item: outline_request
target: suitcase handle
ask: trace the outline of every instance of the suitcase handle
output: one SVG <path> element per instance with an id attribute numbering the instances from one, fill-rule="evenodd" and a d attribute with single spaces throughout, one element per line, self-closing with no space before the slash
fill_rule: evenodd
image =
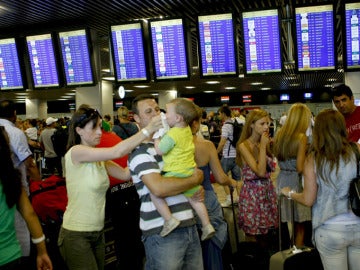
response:
<path id="1" fill-rule="evenodd" d="M 279 248 L 281 252 L 282 250 L 282 242 L 281 223 L 282 225 L 281 216 L 282 218 L 281 211 L 281 203 L 283 199 L 290 200 L 291 210 L 290 218 L 291 232 L 290 239 L 291 247 L 293 247 L 295 251 L 297 249 L 295 245 L 295 234 L 294 215 L 294 208 L 295 208 L 294 204 L 294 200 L 282 194 L 281 193 L 278 197 L 278 203 L 279 223 Z"/>

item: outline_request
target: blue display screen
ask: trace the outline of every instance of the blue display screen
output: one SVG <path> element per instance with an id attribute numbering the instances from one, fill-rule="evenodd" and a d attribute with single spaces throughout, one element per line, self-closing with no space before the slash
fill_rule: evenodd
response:
<path id="1" fill-rule="evenodd" d="M 61 49 L 62 61 L 67 85 L 72 85 L 93 84 L 94 82 L 92 69 L 90 55 L 89 47 L 86 30 L 82 29 L 83 30 L 78 30 L 59 33 L 60 45 Z"/>
<path id="2" fill-rule="evenodd" d="M 198 17 L 199 38 L 200 44 L 201 70 L 203 76 L 234 74 L 236 74 L 236 61 L 235 44 L 233 24 L 232 13 L 224 14 L 201 16 Z"/>
<path id="3" fill-rule="evenodd" d="M 278 10 L 274 9 L 275 10 L 269 10 L 245 12 L 242 13 L 242 18 L 245 54 L 246 62 L 246 73 L 250 74 L 276 72 L 281 72 L 282 70 L 280 35 L 279 19 Z"/>
<path id="4" fill-rule="evenodd" d="M 122 81 L 142 81 L 147 80 L 147 69 L 144 52 L 144 45 L 141 24 L 139 23 L 135 23 L 133 24 L 119 25 L 111 26 L 111 33 L 113 56 L 113 61 L 115 69 L 116 80 L 121 82 Z"/>
<path id="5" fill-rule="evenodd" d="M 7 39 L 0 39 L 0 80 L 1 84 L 0 86 L 1 90 L 11 90 L 22 89 L 24 88 L 22 75 L 19 62 L 18 54 L 16 46 L 15 38 L 11 38 Z"/>
<path id="6" fill-rule="evenodd" d="M 43 34 L 45 35 L 30 36 L 26 37 L 27 44 L 30 61 L 33 80 L 35 88 L 50 87 L 54 87 L 59 86 L 59 81 L 56 63 L 54 49 L 51 34 Z"/>
<path id="7" fill-rule="evenodd" d="M 182 19 L 174 19 L 172 20 L 154 21 L 150 22 L 151 37 L 152 43 L 154 64 L 155 66 L 155 75 L 157 80 L 165 79 L 188 78 L 188 67 L 184 31 Z"/>
<path id="8" fill-rule="evenodd" d="M 349 69 L 360 68 L 359 50 L 360 44 L 360 38 L 359 40 L 360 32 L 360 26 L 359 22 L 360 16 L 360 3 L 346 3 L 345 6 L 345 19 L 346 53 L 346 68 Z"/>
<path id="9" fill-rule="evenodd" d="M 297 58 L 298 71 L 322 70 L 327 69 L 335 69 L 334 27 L 333 5 L 322 5 L 324 6 L 301 7 L 295 9 L 296 21 Z"/>

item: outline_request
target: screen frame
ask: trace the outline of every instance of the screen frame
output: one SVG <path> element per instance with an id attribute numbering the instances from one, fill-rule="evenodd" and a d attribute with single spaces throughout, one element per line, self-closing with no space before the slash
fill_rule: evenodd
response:
<path id="1" fill-rule="evenodd" d="M 149 20 L 148 26 L 149 30 L 149 39 L 151 51 L 151 58 L 153 70 L 153 73 L 154 81 L 158 82 L 165 81 L 187 80 L 191 79 L 190 78 L 190 60 L 189 51 L 188 36 L 187 29 L 188 29 L 186 20 L 184 18 L 178 17 L 170 17 L 172 18 L 160 19 L 155 19 Z M 151 28 L 153 23 L 160 22 L 172 21 L 173 20 L 181 20 L 184 39 L 184 46 L 186 63 L 187 75 L 185 76 L 160 77 L 156 75 L 156 71 L 155 54 L 152 39 L 152 32 Z"/>
<path id="2" fill-rule="evenodd" d="M 24 50 L 25 48 L 23 47 L 24 43 L 20 38 L 12 37 L 5 37 L 0 39 L 0 40 L 13 39 L 15 44 L 18 60 L 18 61 L 22 83 L 22 87 L 9 87 L 5 89 L 0 86 L 0 92 L 16 91 L 20 91 L 24 90 L 28 88 L 28 83 L 26 73 L 25 63 L 24 54 Z"/>
<path id="3" fill-rule="evenodd" d="M 242 41 L 244 45 L 243 55 L 244 63 L 243 62 L 244 68 L 244 72 L 245 76 L 254 76 L 263 75 L 280 74 L 284 72 L 284 64 L 283 53 L 282 40 L 281 15 L 280 8 L 278 7 L 276 8 L 266 8 L 250 9 L 240 12 L 240 25 L 241 29 Z M 281 68 L 279 71 L 275 70 L 264 71 L 256 72 L 248 72 L 247 70 L 246 55 L 245 40 L 244 23 L 244 19 L 243 17 L 244 13 L 259 12 L 263 12 L 270 11 L 273 10 L 277 10 L 278 18 L 279 43 L 280 54 Z"/>
<path id="4" fill-rule="evenodd" d="M 144 82 L 148 82 L 150 81 L 150 77 L 149 66 L 150 68 L 148 51 L 146 49 L 147 45 L 147 41 L 145 35 L 145 29 L 146 29 L 143 23 L 141 22 L 133 22 L 131 23 L 125 23 L 111 24 L 109 27 L 110 48 L 111 52 L 111 59 L 113 67 L 113 70 L 115 78 L 115 82 L 119 84 Z M 135 24 L 139 24 L 140 26 L 143 49 L 144 59 L 145 69 L 146 75 L 146 79 L 120 79 L 117 70 L 115 60 L 115 44 L 113 43 L 112 28 L 112 27 L 128 25 L 132 25 Z"/>
<path id="5" fill-rule="evenodd" d="M 27 62 L 29 66 L 30 78 L 33 89 L 49 89 L 60 88 L 62 87 L 64 82 L 60 71 L 61 70 L 59 54 L 58 47 L 56 41 L 56 36 L 54 32 L 47 32 L 43 33 L 31 34 L 25 36 L 24 38 L 25 42 L 25 50 L 27 58 Z M 43 35 L 50 35 L 53 47 L 54 59 L 55 63 L 56 73 L 58 77 L 58 85 L 45 85 L 43 86 L 35 85 L 33 73 L 32 66 L 31 67 L 30 53 L 28 49 L 27 38 L 30 37 L 38 36 L 42 36 Z"/>
<path id="6" fill-rule="evenodd" d="M 97 81 L 96 76 L 94 60 L 94 56 L 91 35 L 90 30 L 86 27 L 82 27 L 84 28 L 79 28 L 61 31 L 56 32 L 56 37 L 57 45 L 59 52 L 59 59 L 61 70 L 61 74 L 63 78 L 65 87 L 74 87 L 89 86 L 96 85 Z M 62 48 L 60 34 L 62 33 L 71 32 L 75 32 L 77 31 L 85 31 L 87 47 L 88 48 L 89 60 L 90 68 L 91 70 L 92 82 L 75 83 L 71 83 L 67 81 L 67 80 L 64 62 L 65 57 L 62 52 Z"/>
<path id="7" fill-rule="evenodd" d="M 349 72 L 351 72 L 360 71 L 360 63 L 358 66 L 354 67 L 349 67 L 347 64 L 347 59 L 348 61 L 347 54 L 347 47 L 346 28 L 346 5 L 349 4 L 359 4 L 360 7 L 360 1 L 348 1 L 350 2 L 342 3 L 342 15 L 344 19 L 344 23 L 342 25 L 343 36 L 342 34 L 343 42 L 343 63 L 344 71 Z"/>
<path id="8" fill-rule="evenodd" d="M 201 14 L 197 15 L 196 22 L 197 31 L 198 45 L 199 69 L 200 78 L 204 79 L 208 78 L 225 77 L 234 77 L 239 75 L 239 71 L 238 64 L 239 63 L 238 56 L 238 47 L 236 35 L 236 19 L 234 13 L 229 11 L 230 12 L 215 13 L 211 13 Z M 235 67 L 235 72 L 233 73 L 220 73 L 208 74 L 204 74 L 202 70 L 203 68 L 202 61 L 203 59 L 201 51 L 200 34 L 200 25 L 199 18 L 205 16 L 207 16 L 228 15 L 229 13 L 231 16 L 233 31 L 233 43 L 234 47 Z"/>
<path id="9" fill-rule="evenodd" d="M 294 52 L 295 56 L 294 58 L 295 64 L 295 68 L 296 72 L 302 73 L 319 72 L 333 72 L 337 69 L 338 65 L 337 57 L 336 36 L 336 28 L 335 24 L 336 20 L 335 7 L 333 3 L 315 3 L 313 4 L 300 5 L 295 5 L 293 8 L 294 19 L 292 20 L 294 21 L 292 29 L 294 34 L 293 33 L 294 41 Z M 296 9 L 299 8 L 313 8 L 320 7 L 323 6 L 332 6 L 333 16 L 332 34 L 334 37 L 333 41 L 334 55 L 333 54 L 334 62 L 334 67 L 328 68 L 310 68 L 305 70 L 301 69 L 299 69 L 298 48 L 299 45 L 297 39 L 296 15 Z"/>

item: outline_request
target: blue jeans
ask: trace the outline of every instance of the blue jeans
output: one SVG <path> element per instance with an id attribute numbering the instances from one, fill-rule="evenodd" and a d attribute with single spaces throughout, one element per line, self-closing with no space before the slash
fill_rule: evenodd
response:
<path id="1" fill-rule="evenodd" d="M 360 224 L 347 225 L 339 224 L 325 224 L 315 229 L 315 240 L 316 246 L 320 254 L 323 265 L 325 270 L 335 269 L 338 270 L 358 270 L 360 266 Z"/>
<path id="2" fill-rule="evenodd" d="M 240 169 L 236 163 L 235 160 L 235 158 L 228 158 L 222 157 L 221 160 L 221 165 L 225 173 L 228 174 L 229 171 L 231 171 L 232 178 L 235 180 L 240 180 L 241 176 Z"/>
<path id="3" fill-rule="evenodd" d="M 166 237 L 162 237 L 157 234 L 145 237 L 143 240 L 146 254 L 146 259 L 145 270 L 202 270 L 203 268 L 202 255 L 200 242 L 197 230 L 195 225 L 188 227 L 177 228 Z"/>

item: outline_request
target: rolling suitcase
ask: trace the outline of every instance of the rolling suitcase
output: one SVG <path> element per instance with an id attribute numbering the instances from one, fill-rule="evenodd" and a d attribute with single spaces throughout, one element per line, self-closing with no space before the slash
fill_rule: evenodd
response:
<path id="1" fill-rule="evenodd" d="M 242 270 L 248 269 L 255 270 L 267 270 L 269 263 L 269 252 L 258 244 L 257 242 L 239 241 L 238 231 L 237 227 L 236 216 L 234 205 L 233 194 L 233 188 L 230 188 L 231 203 L 231 207 L 233 218 L 234 233 L 236 244 L 236 252 L 232 254 L 230 265 L 230 269 L 233 270 L 241 269 Z"/>
<path id="2" fill-rule="evenodd" d="M 316 249 L 308 247 L 297 248 L 294 243 L 295 242 L 294 223 L 294 202 L 295 201 L 291 200 L 291 236 L 291 248 L 284 250 L 281 249 L 282 245 L 281 232 L 279 235 L 279 243 L 280 251 L 276 253 L 270 257 L 270 265 L 269 270 L 295 270 L 299 269 L 314 270 L 323 270 L 323 268 L 319 253 Z M 279 209 L 279 231 L 281 228 L 281 199 L 287 197 L 283 196 L 280 196 L 278 205 Z"/>

